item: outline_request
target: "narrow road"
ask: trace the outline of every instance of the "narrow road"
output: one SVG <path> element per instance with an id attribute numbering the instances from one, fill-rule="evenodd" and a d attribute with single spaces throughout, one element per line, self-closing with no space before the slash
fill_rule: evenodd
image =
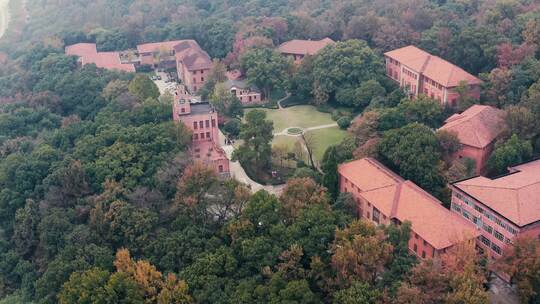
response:
<path id="1" fill-rule="evenodd" d="M 263 189 L 272 194 L 278 196 L 283 192 L 284 185 L 273 186 L 265 185 L 260 184 L 252 180 L 246 173 L 238 161 L 232 161 L 232 155 L 234 151 L 234 147 L 231 145 L 225 145 L 225 137 L 220 130 L 219 132 L 220 140 L 220 144 L 227 156 L 230 161 L 230 171 L 231 177 L 249 186 L 250 186 L 252 192 L 254 193 L 258 191 Z"/>
<path id="2" fill-rule="evenodd" d="M 8 27 L 10 18 L 9 11 L 9 0 L 0 0 L 0 38 L 3 36 L 6 31 Z"/>
<path id="3" fill-rule="evenodd" d="M 277 103 L 279 109 L 284 109 L 281 104 L 282 101 L 290 97 L 291 95 L 291 93 L 287 93 L 286 96 L 278 100 Z"/>

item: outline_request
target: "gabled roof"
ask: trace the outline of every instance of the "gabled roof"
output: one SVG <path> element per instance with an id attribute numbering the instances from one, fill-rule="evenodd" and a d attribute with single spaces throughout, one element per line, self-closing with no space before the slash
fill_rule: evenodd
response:
<path id="1" fill-rule="evenodd" d="M 94 64 L 98 67 L 113 70 L 117 70 L 129 72 L 135 72 L 135 66 L 132 64 L 127 64 L 121 63 L 120 56 L 119 52 L 97 52 L 96 44 L 92 43 L 80 43 L 72 45 L 66 47 L 65 51 L 67 55 L 77 56 L 80 58 L 82 65 L 90 64 Z"/>
<path id="2" fill-rule="evenodd" d="M 512 222 L 519 226 L 524 226 L 535 222 L 540 221 L 540 160 L 536 160 L 531 162 L 510 168 L 510 174 L 492 179 L 481 176 L 457 182 L 452 185 L 463 191 Z"/>
<path id="3" fill-rule="evenodd" d="M 448 88 L 454 87 L 458 86 L 461 81 L 466 81 L 469 85 L 476 84 L 480 84 L 482 81 L 476 77 L 457 66 L 437 56 L 432 55 L 414 46 L 412 45 L 387 52 L 384 55 L 397 61 L 415 71 L 431 79 Z"/>
<path id="4" fill-rule="evenodd" d="M 445 121 L 445 124 L 439 129 L 454 132 L 457 136 L 462 144 L 482 149 L 486 147 L 496 140 L 499 135 L 503 132 L 505 122 L 504 111 L 490 106 L 482 105 L 473 105 L 462 113 L 453 115 Z"/>
<path id="5" fill-rule="evenodd" d="M 182 40 L 174 40 L 176 41 L 157 42 L 153 43 L 149 43 L 137 45 L 137 51 L 140 53 L 149 53 L 156 52 L 162 50 L 172 51 L 176 45 L 182 42 Z"/>
<path id="6" fill-rule="evenodd" d="M 479 233 L 474 225 L 442 206 L 441 202 L 416 185 L 412 181 L 404 180 L 383 165 L 371 158 L 365 158 L 339 166 L 339 172 L 354 184 L 360 188 L 360 195 L 384 214 L 401 222 L 410 221 L 412 225 L 412 230 L 438 250 L 449 247 L 463 240 L 477 237 Z"/>
<path id="7" fill-rule="evenodd" d="M 329 38 L 325 38 L 320 40 L 293 40 L 286 42 L 282 43 L 278 48 L 279 52 L 287 54 L 312 55 L 316 54 L 318 52 L 327 45 L 336 43 L 331 39 Z"/>
<path id="8" fill-rule="evenodd" d="M 184 40 L 174 46 L 176 59 L 186 66 L 188 70 L 209 69 L 212 67 L 212 61 L 210 57 L 198 44 L 195 40 Z"/>

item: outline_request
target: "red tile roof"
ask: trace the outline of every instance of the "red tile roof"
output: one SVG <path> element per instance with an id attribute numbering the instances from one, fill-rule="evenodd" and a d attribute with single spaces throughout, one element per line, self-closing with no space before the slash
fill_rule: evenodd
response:
<path id="1" fill-rule="evenodd" d="M 504 111 L 490 106 L 482 105 L 473 105 L 461 114 L 455 114 L 446 120 L 444 125 L 439 129 L 454 132 L 458 137 L 461 143 L 469 146 L 483 149 L 492 143 L 503 132 L 505 121 L 505 116 Z"/>
<path id="2" fill-rule="evenodd" d="M 183 41 L 184 40 L 177 40 L 175 41 L 169 41 L 163 42 L 149 43 L 137 45 L 137 51 L 140 53 L 151 53 L 156 52 L 161 50 L 172 51 L 176 45 L 177 45 Z"/>
<path id="3" fill-rule="evenodd" d="M 507 219 L 519 226 L 523 226 L 540 221 L 540 160 L 536 160 L 531 162 L 510 168 L 510 174 L 492 179 L 481 176 L 454 183 L 453 186 L 463 191 L 498 213 Z"/>
<path id="4" fill-rule="evenodd" d="M 188 70 L 197 70 L 210 69 L 212 66 L 212 61 L 210 57 L 198 44 L 195 40 L 184 40 L 174 46 L 176 59 L 186 66 Z"/>
<path id="5" fill-rule="evenodd" d="M 117 70 L 129 72 L 135 72 L 135 66 L 132 64 L 125 64 L 120 62 L 120 56 L 118 52 L 97 52 L 96 44 L 90 43 L 80 43 L 72 45 L 66 47 L 65 51 L 67 55 L 77 56 L 80 58 L 82 65 L 90 64 L 94 64 L 98 67 L 113 70 Z"/>
<path id="6" fill-rule="evenodd" d="M 421 73 L 425 76 L 448 88 L 454 87 L 458 86 L 461 81 L 466 81 L 469 85 L 474 84 L 480 84 L 482 81 L 459 67 L 437 56 L 432 55 L 414 46 L 410 45 L 402 48 L 390 51 L 385 53 L 386 56 L 397 61 L 418 73 Z"/>
<path id="7" fill-rule="evenodd" d="M 314 55 L 327 45 L 336 43 L 331 39 L 329 38 L 325 38 L 317 41 L 315 40 L 293 40 L 286 42 L 282 43 L 278 48 L 279 52 L 287 54 L 310 55 Z"/>
<path id="8" fill-rule="evenodd" d="M 339 173 L 361 189 L 360 195 L 385 215 L 397 219 L 401 222 L 408 221 L 412 222 L 412 230 L 438 250 L 449 247 L 465 239 L 470 239 L 481 235 L 474 226 L 469 222 L 445 208 L 440 201 L 410 181 L 406 181 L 372 158 L 365 158 L 344 164 L 339 167 Z"/>

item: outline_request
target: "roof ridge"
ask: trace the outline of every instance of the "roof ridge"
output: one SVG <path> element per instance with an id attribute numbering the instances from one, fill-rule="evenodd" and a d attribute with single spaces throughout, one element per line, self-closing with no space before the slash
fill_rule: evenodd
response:
<path id="1" fill-rule="evenodd" d="M 395 218 L 397 214 L 397 211 L 400 198 L 401 194 L 402 186 L 403 182 L 399 183 L 398 183 L 396 187 L 396 192 L 395 192 L 390 215 L 391 218 Z"/>
<path id="2" fill-rule="evenodd" d="M 371 157 L 366 157 L 365 159 L 373 165 L 379 169 L 381 169 L 384 173 L 395 181 L 399 183 L 400 182 L 404 182 L 405 180 L 400 176 L 388 168 L 383 164 L 377 160 Z"/>

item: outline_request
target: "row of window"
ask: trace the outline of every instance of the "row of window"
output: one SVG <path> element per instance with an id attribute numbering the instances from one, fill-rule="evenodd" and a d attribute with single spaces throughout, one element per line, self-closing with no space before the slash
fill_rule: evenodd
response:
<path id="1" fill-rule="evenodd" d="M 406 69 L 403 69 L 403 73 L 416 80 L 418 76 L 418 75 Z"/>
<path id="2" fill-rule="evenodd" d="M 491 234 L 500 241 L 508 244 L 512 243 L 510 239 L 504 237 L 504 235 L 486 223 L 485 222 L 483 223 L 481 219 L 473 215 L 472 215 L 467 211 L 461 208 L 457 205 L 456 204 L 452 204 L 452 209 L 456 211 L 461 213 L 465 218 L 471 221 L 475 224 L 480 228 L 483 228 L 487 233 Z"/>
<path id="3" fill-rule="evenodd" d="M 194 84 L 195 83 L 197 82 L 197 81 L 195 77 L 193 79 Z M 199 81 L 204 82 L 204 77 L 201 77 L 201 80 Z"/>
<path id="4" fill-rule="evenodd" d="M 443 86 L 435 81 L 429 78 L 424 76 L 424 82 L 429 84 L 435 87 L 440 90 L 442 90 Z"/>
<path id="5" fill-rule="evenodd" d="M 196 75 L 197 74 L 197 70 L 194 70 L 193 73 L 193 75 Z M 206 70 L 200 70 L 200 74 L 204 74 L 204 71 Z"/>
<path id="6" fill-rule="evenodd" d="M 499 218 L 495 216 L 490 212 L 477 205 L 474 203 L 468 198 L 464 196 L 459 193 L 455 193 L 455 196 L 459 199 L 464 202 L 472 208 L 473 208 L 478 212 L 483 215 L 490 220 L 496 223 L 503 228 L 512 234 L 516 235 L 518 231 L 512 227 L 508 224 L 504 222 Z"/>
<path id="7" fill-rule="evenodd" d="M 205 139 L 205 133 L 203 132 L 199 133 L 194 133 L 193 136 L 193 140 L 198 140 L 199 138 L 201 139 Z M 211 136 L 210 132 L 206 132 L 206 139 L 210 139 L 211 137 Z"/>
<path id="8" fill-rule="evenodd" d="M 210 127 L 210 120 L 207 120 L 203 121 L 198 121 L 193 122 L 193 127 L 196 131 L 198 128 L 202 128 L 201 129 L 205 127 L 208 128 Z M 215 119 L 212 119 L 211 122 L 212 127 L 215 127 Z"/>
<path id="9" fill-rule="evenodd" d="M 490 248 L 499 255 L 503 254 L 502 253 L 502 249 L 497 244 L 493 243 L 487 238 L 482 235 L 480 238 L 482 243 L 489 248 Z"/>
<path id="10" fill-rule="evenodd" d="M 391 58 L 388 58 L 389 63 L 396 65 L 399 65 L 399 62 Z"/>

